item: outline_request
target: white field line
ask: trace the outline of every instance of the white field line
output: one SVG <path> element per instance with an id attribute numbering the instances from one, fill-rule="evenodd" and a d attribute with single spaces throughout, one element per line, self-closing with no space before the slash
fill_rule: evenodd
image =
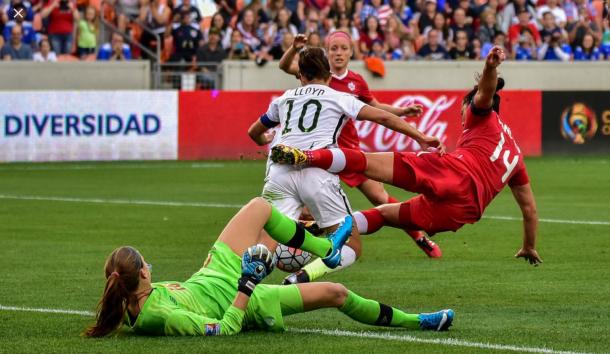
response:
<path id="1" fill-rule="evenodd" d="M 126 169 L 124 170 L 135 169 L 165 169 L 188 168 L 198 169 L 199 168 L 221 168 L 226 166 L 222 163 L 203 163 L 181 164 L 171 164 L 173 165 L 163 164 L 148 163 L 146 164 L 107 164 L 90 165 L 86 164 L 59 166 L 10 166 L 0 167 L 0 171 L 51 171 L 74 170 L 100 170 L 115 169 L 119 170 Z"/>
<path id="2" fill-rule="evenodd" d="M 117 199 L 93 198 L 60 197 L 42 196 L 0 194 L 0 199 L 24 200 L 68 202 L 81 203 L 112 204 L 137 205 L 165 206 L 184 207 L 199 207 L 222 208 L 240 208 L 243 204 L 208 203 L 204 202 L 183 202 L 165 201 L 143 200 Z M 538 222 L 551 223 L 585 225 L 599 225 L 610 226 L 610 221 L 573 220 L 541 218 Z M 497 216 L 491 215 L 482 217 L 486 219 L 513 221 L 521 221 L 523 218 L 508 216 Z"/>
<path id="3" fill-rule="evenodd" d="M 51 201 L 64 202 L 85 203 L 108 204 L 140 205 L 164 206 L 181 207 L 198 207 L 221 208 L 240 208 L 244 204 L 203 203 L 205 202 L 180 202 L 164 201 L 142 200 L 116 199 L 92 198 L 55 197 L 43 196 L 12 195 L 0 194 L 0 199 L 24 200 L 41 201 Z"/>
<path id="4" fill-rule="evenodd" d="M 487 343 L 471 342 L 457 339 L 445 338 L 434 339 L 420 338 L 408 335 L 397 335 L 389 333 L 369 332 L 361 331 L 363 332 L 346 331 L 337 329 L 333 330 L 303 328 L 303 329 L 292 328 L 287 331 L 294 333 L 315 334 L 342 337 L 352 337 L 416 343 L 429 344 L 447 346 L 465 347 L 483 349 L 522 352 L 556 354 L 578 354 L 580 353 L 569 351 L 558 351 L 547 348 L 527 347 L 514 345 L 510 345 Z M 91 317 L 95 316 L 95 312 L 63 309 L 37 308 L 10 306 L 0 305 L 0 311 L 8 311 L 29 312 L 77 315 Z"/>
<path id="5" fill-rule="evenodd" d="M 431 339 L 423 338 L 407 335 L 397 335 L 389 333 L 369 332 L 364 331 L 360 332 L 346 331 L 337 329 L 333 330 L 317 329 L 299 329 L 291 328 L 289 332 L 313 334 L 318 334 L 341 337 L 351 337 L 406 342 L 428 344 L 447 346 L 465 347 L 481 349 L 509 351 L 520 352 L 556 354 L 577 354 L 581 352 L 563 351 L 558 351 L 547 348 L 529 347 L 514 345 L 495 344 L 491 343 L 470 342 L 458 339 L 446 338 Z"/>

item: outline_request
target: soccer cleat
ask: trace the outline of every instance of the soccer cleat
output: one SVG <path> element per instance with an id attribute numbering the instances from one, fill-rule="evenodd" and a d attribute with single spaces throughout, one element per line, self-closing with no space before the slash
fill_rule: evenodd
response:
<path id="1" fill-rule="evenodd" d="M 282 285 L 289 285 L 293 284 L 306 283 L 310 282 L 309 276 L 306 271 L 302 270 L 298 270 L 300 271 L 291 274 L 284 278 Z"/>
<path id="2" fill-rule="evenodd" d="M 308 161 L 307 155 L 301 150 L 297 148 L 286 146 L 287 145 L 278 144 L 271 149 L 271 160 L 276 163 L 282 164 L 293 165 L 305 165 Z"/>
<path id="3" fill-rule="evenodd" d="M 423 251 L 431 258 L 439 258 L 443 255 L 442 254 L 440 247 L 434 242 L 426 236 L 423 236 L 417 239 L 414 239 L 414 241 L 422 251 Z"/>
<path id="4" fill-rule="evenodd" d="M 450 309 L 445 309 L 440 311 L 432 313 L 422 313 L 418 315 L 420 329 L 424 330 L 445 331 L 452 325 L 452 323 L 454 316 L 454 311 Z"/>
<path id="5" fill-rule="evenodd" d="M 341 259 L 341 249 L 351 234 L 352 229 L 353 219 L 351 215 L 348 215 L 335 231 L 328 236 L 328 239 L 331 241 L 332 247 L 330 254 L 322 259 L 323 263 L 329 268 L 333 269 L 340 265 Z"/>

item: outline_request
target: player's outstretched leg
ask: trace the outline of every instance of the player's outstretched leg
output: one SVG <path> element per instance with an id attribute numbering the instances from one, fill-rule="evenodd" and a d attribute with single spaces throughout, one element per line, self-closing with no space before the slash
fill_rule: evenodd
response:
<path id="1" fill-rule="evenodd" d="M 392 204 L 387 204 L 376 208 L 372 208 L 367 210 L 359 211 L 353 213 L 354 220 L 359 230 L 360 234 L 370 234 L 376 232 L 384 226 L 390 226 L 400 228 L 404 230 L 424 253 L 425 253 L 431 258 L 439 258 L 442 256 L 442 252 L 439 246 L 427 237 L 422 231 L 405 228 L 392 222 L 395 219 L 385 214 L 398 212 L 400 208 L 400 203 L 396 203 Z"/>
<path id="2" fill-rule="evenodd" d="M 348 215 L 335 231 L 326 238 L 320 238 L 316 237 L 310 233 L 300 224 L 292 220 L 278 211 L 275 207 L 271 206 L 271 213 L 263 229 L 275 240 L 287 246 L 304 250 L 313 254 L 321 258 L 325 265 L 331 268 L 335 268 L 340 264 L 341 258 L 341 249 L 351 234 L 352 226 L 352 217 Z"/>
<path id="3" fill-rule="evenodd" d="M 297 286 L 302 300 L 295 299 L 290 286 L 281 291 L 282 312 L 286 315 L 323 308 L 335 307 L 354 320 L 365 324 L 381 326 L 440 331 L 447 330 L 452 324 L 454 312 L 448 309 L 432 313 L 408 314 L 398 309 L 373 300 L 364 298 L 349 290 L 341 284 L 322 282 L 318 283 L 298 284 Z M 302 303 L 302 308 L 298 308 L 298 303 Z"/>

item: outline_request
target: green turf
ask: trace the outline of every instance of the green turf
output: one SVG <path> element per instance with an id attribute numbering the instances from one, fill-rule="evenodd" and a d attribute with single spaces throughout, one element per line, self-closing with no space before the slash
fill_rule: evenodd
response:
<path id="1" fill-rule="evenodd" d="M 479 224 L 467 226 L 455 234 L 448 233 L 435 236 L 444 253 L 442 260 L 428 260 L 403 233 L 388 228 L 364 240 L 364 257 L 354 266 L 327 279 L 342 282 L 358 293 L 415 312 L 451 307 L 457 311 L 455 324 L 447 334 L 379 329 L 354 323 L 337 311 L 327 310 L 286 318 L 289 328 L 313 328 L 370 331 L 428 339 L 452 338 L 464 341 L 593 352 L 610 351 L 610 225 L 580 225 L 541 223 L 538 249 L 545 263 L 536 268 L 512 257 L 522 243 L 520 222 L 483 219 Z M 81 310 L 93 310 L 103 287 L 102 269 L 105 256 L 116 246 L 128 244 L 138 247 L 153 265 L 155 280 L 184 280 L 200 266 L 210 246 L 235 209 L 186 206 L 127 205 L 8 199 L 0 196 L 0 305 Z M 23 164 L 0 165 L 0 195 L 33 196 L 242 204 L 261 191 L 264 168 L 263 162 L 222 162 L 204 163 L 176 162 L 121 163 Z M 114 352 L 131 353 L 172 352 L 366 352 L 482 353 L 490 350 L 432 344 L 290 333 L 280 334 L 250 333 L 228 338 L 139 338 L 129 335 L 103 340 L 87 340 L 78 335 L 92 319 L 84 316 L 6 311 L 0 311 L 0 352 Z M 610 221 L 610 164 L 605 158 L 546 158 L 527 160 L 541 218 Z M 519 216 L 519 210 L 506 190 L 487 208 L 486 215 Z M 368 203 L 354 190 L 347 191 L 355 209 L 368 207 Z M 285 275 L 277 270 L 268 281 L 276 284 Z M 403 199 L 410 194 L 391 189 Z"/>

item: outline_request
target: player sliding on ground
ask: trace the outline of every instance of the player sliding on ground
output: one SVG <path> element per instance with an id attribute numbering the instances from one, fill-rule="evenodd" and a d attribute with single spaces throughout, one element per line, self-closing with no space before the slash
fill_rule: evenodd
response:
<path id="1" fill-rule="evenodd" d="M 354 53 L 354 47 L 352 38 L 347 32 L 336 30 L 328 35 L 325 42 L 330 69 L 332 75 L 328 84 L 332 89 L 352 95 L 361 101 L 371 106 L 399 116 L 415 116 L 422 113 L 422 105 L 413 105 L 405 107 L 396 107 L 389 104 L 379 102 L 371 93 L 367 83 L 362 76 L 348 68 L 350 60 Z M 400 202 L 386 192 L 382 183 L 369 179 L 361 173 L 343 172 L 338 174 L 341 180 L 351 188 L 357 187 L 375 207 L 382 204 Z M 300 34 L 295 37 L 292 45 L 283 55 L 279 63 L 280 69 L 290 74 L 300 78 L 298 63 L 299 52 L 306 46 L 306 35 Z M 360 140 L 357 130 L 353 121 L 349 118 L 340 132 L 336 143 L 340 148 L 360 149 Z M 438 258 L 443 256 L 439 246 L 419 231 L 409 231 L 408 234 L 417 245 L 431 258 Z M 313 262 L 304 269 L 314 272 L 317 265 Z M 352 246 L 359 247 L 355 245 L 358 240 L 352 240 Z"/>
<path id="2" fill-rule="evenodd" d="M 93 337 L 105 336 L 114 333 L 125 323 L 138 335 L 232 335 L 246 329 L 259 329 L 279 331 L 284 329 L 283 316 L 324 308 L 334 307 L 353 319 L 366 324 L 428 330 L 445 330 L 451 325 L 454 315 L 451 309 L 428 314 L 408 314 L 395 308 L 361 297 L 337 283 L 313 283 L 283 286 L 256 285 L 273 270 L 273 256 L 269 251 L 279 242 L 308 251 L 322 258 L 329 267 L 337 267 L 341 258 L 340 249 L 348 237 L 352 227 L 352 219 L 349 215 L 337 230 L 327 238 L 315 237 L 261 198 L 255 198 L 238 212 L 229 222 L 210 251 L 202 268 L 185 282 L 152 282 L 150 269 L 142 255 L 134 248 L 126 246 L 118 248 L 111 253 L 105 263 L 106 286 L 98 310 L 96 323 L 85 331 L 85 335 Z M 264 229 L 274 240 L 260 233 Z"/>
<path id="3" fill-rule="evenodd" d="M 278 145 L 272 149 L 271 157 L 275 162 L 319 167 L 335 173 L 343 171 L 361 172 L 370 178 L 421 194 L 403 203 L 389 204 L 354 214 L 355 221 L 362 233 L 375 232 L 384 225 L 410 230 L 424 230 L 430 235 L 444 231 L 456 231 L 465 224 L 478 222 L 484 210 L 507 183 L 523 213 L 524 233 L 523 246 L 515 256 L 524 258 L 532 264 L 537 264 L 542 262 L 535 249 L 537 222 L 536 205 L 521 152 L 513 138 L 509 127 L 499 117 L 500 98 L 497 93 L 504 85 L 504 81 L 498 78 L 496 68 L 505 58 L 503 50 L 495 46 L 487 57 L 483 72 L 477 85 L 464 97 L 461 114 L 463 130 L 455 151 L 449 154 L 435 153 L 365 153 L 355 150 L 337 148 L 302 151 L 296 148 Z"/>
<path id="4" fill-rule="evenodd" d="M 282 96 L 273 100 L 267 112 L 254 122 L 248 132 L 252 139 L 260 145 L 268 144 L 273 136 L 265 132 L 270 128 L 280 126 L 279 143 L 304 148 L 322 148 L 337 145 L 338 134 L 348 121 L 357 119 L 371 121 L 411 137 L 420 143 L 424 148 L 428 146 L 442 146 L 438 138 L 425 135 L 396 115 L 368 105 L 349 94 L 337 91 L 327 86 L 332 76 L 328 59 L 321 48 L 309 48 L 300 53 L 298 64 L 302 86 L 285 92 Z M 307 206 L 320 228 L 331 229 L 341 221 L 344 216 L 351 213 L 348 200 L 344 194 L 337 176 L 321 169 L 301 169 L 273 163 L 269 166 L 262 195 L 282 212 L 295 219 L 300 215 L 303 205 Z M 331 271 L 320 261 L 315 261 L 302 272 L 286 279 L 293 283 L 312 281 Z M 340 267 L 347 267 L 359 257 L 361 249 L 360 237 L 356 229 L 349 242 L 342 251 L 343 257 Z"/>

